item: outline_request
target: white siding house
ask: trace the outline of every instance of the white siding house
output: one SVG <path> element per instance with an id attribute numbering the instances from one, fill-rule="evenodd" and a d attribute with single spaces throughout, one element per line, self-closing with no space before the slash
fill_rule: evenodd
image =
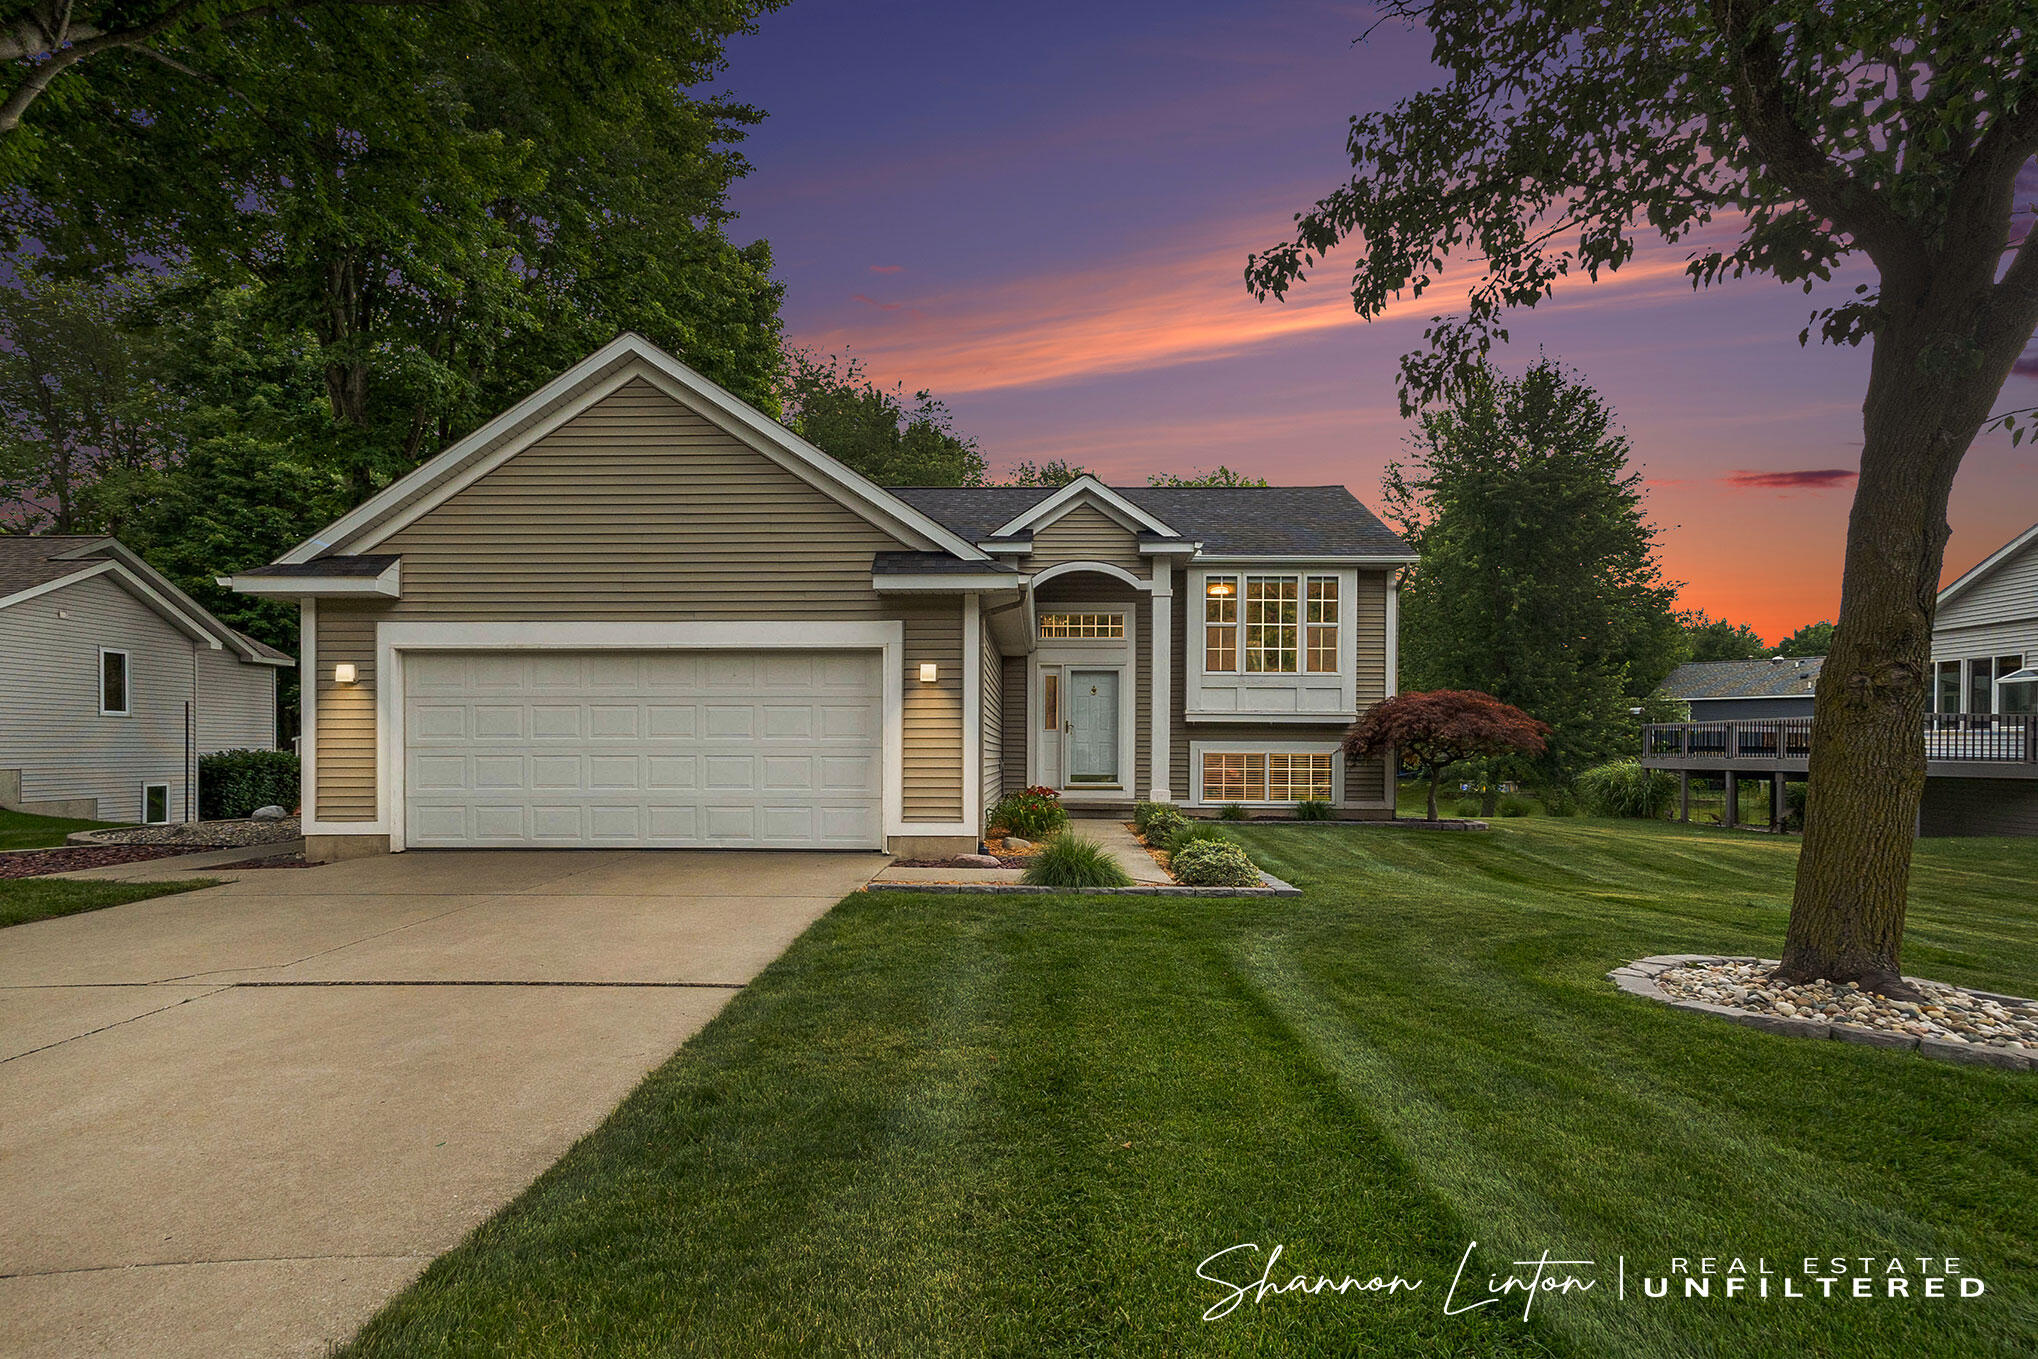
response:
<path id="1" fill-rule="evenodd" d="M 2038 749 L 2038 684 L 2031 676 L 2038 671 L 2038 525 L 2033 525 L 1940 592 L 1933 635 L 1932 719 L 1938 728 L 1928 740 L 1971 742 L 1982 737 L 1998 741 L 2020 739 L 2027 755 Z M 2038 835 L 2038 765 L 2027 759 L 2015 777 L 1928 778 L 1920 822 L 1921 834 Z"/>
<path id="2" fill-rule="evenodd" d="M 276 746 L 276 675 L 289 658 L 225 626 L 115 541 L 100 536 L 0 537 L 0 808 L 122 822 L 195 820 L 198 756 L 226 749 Z"/>

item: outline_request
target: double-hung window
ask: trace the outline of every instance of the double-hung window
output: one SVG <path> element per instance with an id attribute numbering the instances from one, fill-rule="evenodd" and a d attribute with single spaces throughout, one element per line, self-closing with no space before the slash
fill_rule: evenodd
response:
<path id="1" fill-rule="evenodd" d="M 1259 674 L 1338 673 L 1340 653 L 1340 585 L 1335 575 L 1247 574 L 1210 576 L 1205 580 L 1204 671 L 1211 674 L 1242 673 Z"/>

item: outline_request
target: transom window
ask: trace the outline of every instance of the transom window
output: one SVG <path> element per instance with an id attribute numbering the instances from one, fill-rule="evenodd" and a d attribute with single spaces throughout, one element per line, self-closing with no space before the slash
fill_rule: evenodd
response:
<path id="1" fill-rule="evenodd" d="M 1202 756 L 1202 795 L 1205 802 L 1279 802 L 1328 801 L 1332 795 L 1332 756 L 1329 752 L 1291 753 L 1261 752 L 1205 752 Z"/>
<path id="2" fill-rule="evenodd" d="M 1043 639 L 1074 639 L 1081 640 L 1122 639 L 1125 635 L 1125 622 L 1123 613 L 1087 612 L 1083 613 L 1044 613 L 1039 616 L 1039 637 Z"/>
<path id="3" fill-rule="evenodd" d="M 1209 577 L 1205 584 L 1205 673 L 1336 673 L 1339 669 L 1339 584 L 1336 575 L 1223 575 Z"/>

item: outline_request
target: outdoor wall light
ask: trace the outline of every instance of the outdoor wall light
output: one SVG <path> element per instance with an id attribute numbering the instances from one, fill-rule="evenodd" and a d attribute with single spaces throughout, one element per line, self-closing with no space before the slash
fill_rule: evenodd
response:
<path id="1" fill-rule="evenodd" d="M 938 668 L 935 662 L 924 662 L 919 664 L 919 680 L 923 683 L 933 683 L 937 681 L 938 675 Z"/>
<path id="2" fill-rule="evenodd" d="M 1228 597 L 1234 593 L 1234 587 L 1230 582 L 1220 580 L 1210 582 L 1206 588 L 1207 595 L 1214 597 Z"/>
<path id="3" fill-rule="evenodd" d="M 335 665 L 334 678 L 336 683 L 344 685 L 350 685 L 356 682 L 357 674 L 355 663 L 342 662 Z"/>

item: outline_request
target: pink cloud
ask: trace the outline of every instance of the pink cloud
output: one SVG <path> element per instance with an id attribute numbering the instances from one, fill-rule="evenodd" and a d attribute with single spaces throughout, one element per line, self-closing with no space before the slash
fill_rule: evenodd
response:
<path id="1" fill-rule="evenodd" d="M 906 309 L 906 304 L 901 302 L 881 302 L 861 293 L 852 294 L 853 300 L 883 311 L 892 312 Z"/>
<path id="2" fill-rule="evenodd" d="M 1859 474 L 1853 470 L 1837 468 L 1772 472 L 1745 469 L 1732 472 L 1723 479 L 1723 483 L 1736 489 L 1819 490 L 1840 488 L 1852 483 Z"/>
<path id="3" fill-rule="evenodd" d="M 871 265 L 867 267 L 870 272 L 880 274 L 895 274 L 903 271 L 903 266 L 897 265 Z"/>

